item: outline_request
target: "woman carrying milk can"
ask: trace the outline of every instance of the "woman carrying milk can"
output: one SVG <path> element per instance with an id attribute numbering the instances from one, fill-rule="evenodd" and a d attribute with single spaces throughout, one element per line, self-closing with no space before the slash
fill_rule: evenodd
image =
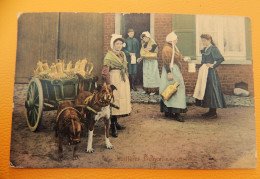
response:
<path id="1" fill-rule="evenodd" d="M 178 41 L 177 35 L 173 32 L 171 32 L 171 33 L 167 35 L 165 44 L 162 51 L 162 57 L 163 65 L 160 83 L 160 89 L 159 93 L 162 94 L 165 89 L 170 85 L 171 85 L 176 82 L 179 84 L 177 91 L 169 100 L 165 100 L 164 98 L 161 99 L 160 106 L 161 112 L 164 112 L 166 117 L 167 117 L 171 118 L 180 122 L 184 122 L 184 118 L 179 114 L 182 113 L 186 113 L 187 110 L 186 105 L 186 100 L 185 87 L 183 77 L 181 71 L 181 62 L 183 58 L 176 45 Z M 185 57 L 188 58 L 190 57 Z"/>

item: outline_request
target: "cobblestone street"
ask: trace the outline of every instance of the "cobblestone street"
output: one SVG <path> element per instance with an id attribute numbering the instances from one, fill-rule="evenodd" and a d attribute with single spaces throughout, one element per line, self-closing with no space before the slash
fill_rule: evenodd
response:
<path id="1" fill-rule="evenodd" d="M 131 99 L 132 103 L 138 103 L 151 104 L 155 104 L 159 103 L 160 99 L 160 97 L 159 95 L 155 95 L 151 96 L 147 94 L 143 94 L 142 92 L 144 91 L 139 86 L 138 91 L 131 91 Z M 242 97 L 231 95 L 224 95 L 225 97 L 225 101 L 228 106 L 254 106 L 254 98 L 252 97 Z M 187 95 L 186 98 L 186 103 L 190 105 L 195 104 L 195 100 L 191 95 Z"/>

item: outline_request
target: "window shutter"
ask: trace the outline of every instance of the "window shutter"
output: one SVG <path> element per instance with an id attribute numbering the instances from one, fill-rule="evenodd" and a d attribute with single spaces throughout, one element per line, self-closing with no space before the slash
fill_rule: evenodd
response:
<path id="1" fill-rule="evenodd" d="M 246 59 L 248 60 L 252 60 L 252 41 L 251 32 L 252 34 L 251 27 L 251 22 L 250 18 L 246 17 L 245 20 L 245 25 L 246 41 Z"/>
<path id="2" fill-rule="evenodd" d="M 177 35 L 179 40 L 177 45 L 179 49 L 183 56 L 190 56 L 194 61 L 196 58 L 196 30 L 195 19 L 195 15 L 182 15 L 176 14 L 172 16 L 173 22 L 172 21 L 173 26 L 172 29 L 174 30 Z"/>

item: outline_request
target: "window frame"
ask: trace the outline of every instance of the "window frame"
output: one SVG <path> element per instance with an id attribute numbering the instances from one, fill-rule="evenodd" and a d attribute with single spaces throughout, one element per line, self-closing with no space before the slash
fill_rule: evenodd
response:
<path id="1" fill-rule="evenodd" d="M 201 62 L 201 58 L 202 56 L 200 52 L 200 40 L 201 30 L 199 26 L 200 25 L 199 22 L 204 20 L 201 18 L 207 16 L 212 16 L 216 19 L 217 27 L 217 31 L 214 33 L 217 33 L 218 39 L 218 44 L 217 46 L 223 56 L 225 60 L 223 63 L 224 64 L 251 64 L 252 62 L 251 60 L 247 60 L 246 37 L 245 17 L 240 17 L 242 22 L 239 22 L 243 25 L 241 34 L 243 43 L 243 51 L 241 52 L 228 52 L 224 53 L 224 22 L 223 19 L 226 17 L 233 17 L 237 18 L 237 16 L 228 16 L 208 15 L 195 15 L 196 33 L 196 63 L 200 63 Z M 223 44 L 223 45 L 219 45 L 222 44 Z"/>

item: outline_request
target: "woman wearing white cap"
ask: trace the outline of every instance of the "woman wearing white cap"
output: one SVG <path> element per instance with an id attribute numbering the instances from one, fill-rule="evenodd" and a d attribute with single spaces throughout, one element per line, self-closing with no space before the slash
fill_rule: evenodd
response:
<path id="1" fill-rule="evenodd" d="M 142 46 L 140 52 L 141 57 L 143 57 L 143 84 L 144 92 L 149 94 L 151 95 L 155 95 L 153 94 L 158 93 L 160 80 L 158 65 L 158 62 L 156 57 L 152 58 L 146 58 L 145 55 L 149 53 L 158 53 L 158 48 L 156 43 L 152 38 L 151 40 L 150 33 L 147 31 L 146 31 L 141 34 L 142 44 Z"/>
<path id="2" fill-rule="evenodd" d="M 166 40 L 167 43 L 164 46 L 162 52 L 162 57 L 163 65 L 160 84 L 160 94 L 168 87 L 166 86 L 173 84 L 174 82 L 178 82 L 180 84 L 177 91 L 168 101 L 163 99 L 164 98 L 161 99 L 160 106 L 161 112 L 165 112 L 165 117 L 169 117 L 181 122 L 184 122 L 184 120 L 180 113 L 185 113 L 187 110 L 186 106 L 186 102 L 185 87 L 183 78 L 181 72 L 181 66 L 182 56 L 179 51 L 176 45 L 178 41 L 177 35 L 173 32 L 167 35 Z"/>
<path id="3" fill-rule="evenodd" d="M 104 65 L 102 71 L 102 77 L 104 81 L 108 84 L 112 84 L 118 89 L 113 91 L 115 101 L 114 104 L 118 106 L 119 106 L 120 109 L 112 108 L 111 125 L 112 134 L 113 138 L 118 136 L 117 131 L 117 129 L 120 130 L 124 129 L 125 127 L 120 126 L 117 121 L 118 116 L 122 116 L 129 115 L 131 111 L 131 107 L 130 86 L 127 71 L 127 62 L 125 53 L 121 51 L 122 48 L 125 41 L 122 37 L 122 35 L 114 34 L 113 33 L 110 43 L 111 50 L 108 51 L 104 59 Z"/>

